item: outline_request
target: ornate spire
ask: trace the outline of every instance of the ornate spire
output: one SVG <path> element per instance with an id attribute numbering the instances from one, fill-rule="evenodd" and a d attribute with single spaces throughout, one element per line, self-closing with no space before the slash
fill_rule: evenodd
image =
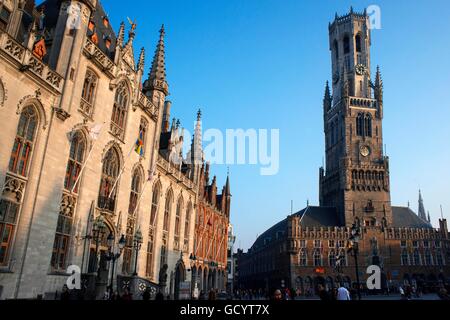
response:
<path id="1" fill-rule="evenodd" d="M 418 212 L 418 216 L 425 221 L 427 221 L 427 216 L 425 210 L 422 196 L 421 191 L 420 189 L 419 192 L 419 203 Z"/>
<path id="2" fill-rule="evenodd" d="M 144 69 L 145 61 L 145 49 L 143 46 L 141 49 L 138 65 L 138 70 L 142 70 Z"/>
<path id="3" fill-rule="evenodd" d="M 202 139 L 202 135 L 201 114 L 201 110 L 199 109 L 197 113 L 197 119 L 195 127 L 195 131 L 193 136 L 192 147 L 191 145 L 192 152 L 191 156 L 192 156 L 193 163 L 194 165 L 201 164 L 203 161 Z"/>
<path id="4" fill-rule="evenodd" d="M 427 215 L 428 221 L 431 225 L 431 220 L 429 210 L 428 212 L 428 217 Z"/>
<path id="5" fill-rule="evenodd" d="M 332 98 L 330 90 L 328 81 L 327 80 L 326 84 L 324 97 L 323 104 L 325 112 L 326 112 L 331 109 Z"/>
<path id="6" fill-rule="evenodd" d="M 378 100 L 381 105 L 383 101 L 383 83 L 380 70 L 380 68 L 377 64 L 377 69 L 375 79 L 375 83 L 371 85 L 374 90 L 374 98 Z"/>
<path id="7" fill-rule="evenodd" d="M 165 30 L 163 24 L 160 31 L 160 36 L 159 41 L 156 48 L 155 53 L 153 60 L 151 69 L 149 75 L 148 83 L 149 89 L 158 90 L 163 91 L 168 96 L 168 85 L 166 80 L 165 57 L 165 47 L 164 42 Z"/>
<path id="8" fill-rule="evenodd" d="M 230 184 L 229 169 L 227 173 L 227 178 L 225 188 L 225 192 L 227 196 L 230 196 L 231 195 L 230 190 Z"/>
<path id="9" fill-rule="evenodd" d="M 123 47 L 125 34 L 125 23 L 122 21 L 120 25 L 119 31 L 117 39 L 117 45 L 121 47 Z"/>

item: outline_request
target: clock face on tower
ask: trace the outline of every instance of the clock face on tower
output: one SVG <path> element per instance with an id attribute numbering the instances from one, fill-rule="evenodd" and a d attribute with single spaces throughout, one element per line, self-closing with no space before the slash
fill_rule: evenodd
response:
<path id="1" fill-rule="evenodd" d="M 360 149 L 360 152 L 363 157 L 367 157 L 369 156 L 371 152 L 370 147 L 366 146 L 362 146 Z"/>
<path id="2" fill-rule="evenodd" d="M 363 75 L 365 73 L 366 69 L 364 65 L 360 64 L 358 64 L 357 66 L 356 64 L 355 70 L 358 75 Z"/>

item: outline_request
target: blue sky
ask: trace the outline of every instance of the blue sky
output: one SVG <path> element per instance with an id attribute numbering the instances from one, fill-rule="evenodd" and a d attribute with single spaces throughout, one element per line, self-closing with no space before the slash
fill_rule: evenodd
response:
<path id="1" fill-rule="evenodd" d="M 302 209 L 309 198 L 310 204 L 318 204 L 318 172 L 324 153 L 322 102 L 325 81 L 331 78 L 328 44 L 328 24 L 334 17 L 335 12 L 346 14 L 352 4 L 357 12 L 372 4 L 380 5 L 382 29 L 372 31 L 372 71 L 380 64 L 385 87 L 385 102 L 384 136 L 390 158 L 392 201 L 396 205 L 406 205 L 409 200 L 413 209 L 417 211 L 418 189 L 422 189 L 426 209 L 430 211 L 434 226 L 440 216 L 439 205 L 443 204 L 445 216 L 450 216 L 450 40 L 450 1 L 347 1 L 249 0 L 173 1 L 134 0 L 127 3 L 123 1 L 102 1 L 117 31 L 120 22 L 128 17 L 137 21 L 135 48 L 147 47 L 146 68 L 148 72 L 161 24 L 166 25 L 166 62 L 173 116 L 181 119 L 183 125 L 192 130 L 197 108 L 202 107 L 204 128 L 217 128 L 223 130 L 230 128 L 280 128 L 280 170 L 277 176 L 260 176 L 258 166 L 231 166 L 232 208 L 232 220 L 237 236 L 237 245 L 246 249 L 252 244 L 257 235 L 290 213 L 290 201 L 294 200 L 294 210 Z M 212 171 L 217 173 L 219 183 L 225 182 L 227 166 L 213 166 Z"/>

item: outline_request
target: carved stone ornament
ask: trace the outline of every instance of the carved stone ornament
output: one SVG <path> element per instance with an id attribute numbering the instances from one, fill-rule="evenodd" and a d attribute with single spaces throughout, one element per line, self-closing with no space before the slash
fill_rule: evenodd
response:
<path id="1" fill-rule="evenodd" d="M 7 175 L 5 179 L 5 182 L 3 188 L 2 195 L 4 198 L 8 198 L 14 201 L 19 203 L 22 201 L 23 195 L 25 188 L 25 181 L 19 180 L 19 179 L 9 175 Z"/>

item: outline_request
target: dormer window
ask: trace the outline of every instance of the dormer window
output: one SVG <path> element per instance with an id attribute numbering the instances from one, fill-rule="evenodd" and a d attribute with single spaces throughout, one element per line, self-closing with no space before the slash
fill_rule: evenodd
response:
<path id="1" fill-rule="evenodd" d="M 0 29 L 2 30 L 6 30 L 9 22 L 10 20 L 11 13 L 7 8 L 0 6 Z"/>
<path id="2" fill-rule="evenodd" d="M 109 27 L 109 21 L 108 17 L 104 16 L 106 17 L 103 17 L 103 24 L 105 27 Z"/>
<path id="3" fill-rule="evenodd" d="M 92 42 L 97 45 L 98 43 L 98 37 L 96 33 L 94 33 L 91 37 Z"/>
<path id="4" fill-rule="evenodd" d="M 105 40 L 105 44 L 108 50 L 109 48 L 110 50 L 111 43 L 111 39 L 110 38 L 106 38 Z"/>
<path id="5" fill-rule="evenodd" d="M 88 27 L 88 29 L 92 32 L 94 32 L 95 28 L 95 23 L 92 21 L 90 21 Z"/>

